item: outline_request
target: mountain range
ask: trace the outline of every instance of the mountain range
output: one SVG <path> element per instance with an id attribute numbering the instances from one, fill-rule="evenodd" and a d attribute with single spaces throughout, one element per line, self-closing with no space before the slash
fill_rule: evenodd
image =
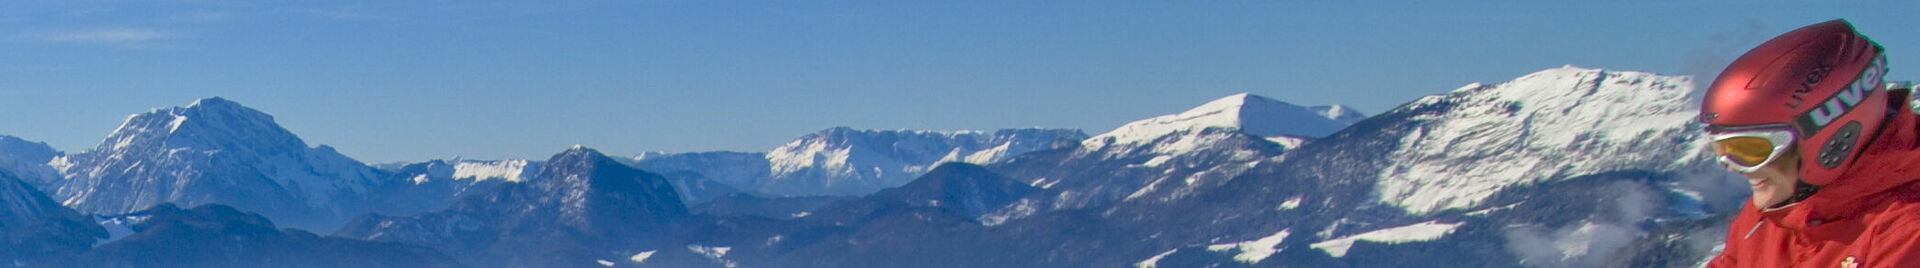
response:
<path id="1" fill-rule="evenodd" d="M 1500 267 L 1689 266 L 1712 254 L 1746 188 L 1706 157 L 1693 118 L 1700 93 L 1688 77 L 1567 66 L 1533 73 L 1503 83 L 1464 85 L 1369 117 L 1344 106 L 1298 105 L 1251 94 L 1233 94 L 1181 112 L 1134 121 L 1095 136 L 1076 130 L 1040 128 L 950 132 L 829 128 L 764 152 L 649 153 L 615 158 L 579 145 L 544 160 L 432 160 L 373 168 L 323 146 L 311 146 L 261 112 L 218 97 L 135 114 L 92 150 L 70 154 L 18 138 L 0 136 L 0 230 L 9 235 L 0 257 L 20 266 L 91 267 L 243 267 L 269 265 L 324 267 L 1193 267 L 1285 266 L 1340 267 Z"/>
<path id="2" fill-rule="evenodd" d="M 981 164 L 997 162 L 1025 153 L 1071 146 L 1087 137 L 1078 130 L 1056 129 L 1008 129 L 991 132 L 966 131 L 946 132 L 900 130 L 882 131 L 835 127 L 804 136 L 764 153 L 713 152 L 673 154 L 647 153 L 632 158 L 636 167 L 665 173 L 704 177 L 749 193 L 773 196 L 859 196 L 903 185 L 940 163 L 961 162 Z"/>

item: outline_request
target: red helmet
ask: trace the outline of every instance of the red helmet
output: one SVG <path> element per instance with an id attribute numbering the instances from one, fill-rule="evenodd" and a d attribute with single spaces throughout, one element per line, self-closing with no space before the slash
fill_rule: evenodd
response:
<path id="1" fill-rule="evenodd" d="M 1888 93 L 1880 88 L 1886 65 L 1881 47 L 1857 32 L 1845 20 L 1834 20 L 1797 29 L 1765 42 L 1732 62 L 1714 81 L 1708 89 L 1701 110 L 1700 121 L 1709 125 L 1709 129 L 1775 125 L 1792 129 L 1800 158 L 1802 181 L 1815 185 L 1826 185 L 1838 178 L 1873 135 L 1877 133 L 1890 111 Z"/>

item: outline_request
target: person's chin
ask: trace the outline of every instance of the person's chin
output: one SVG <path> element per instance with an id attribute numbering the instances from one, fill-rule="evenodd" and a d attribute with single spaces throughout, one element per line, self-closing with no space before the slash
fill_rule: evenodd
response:
<path id="1" fill-rule="evenodd" d="M 1752 192 L 1752 201 L 1755 206 L 1761 208 L 1767 208 L 1772 206 L 1779 201 L 1773 193 L 1779 190 L 1780 185 L 1767 180 L 1750 180 Z"/>

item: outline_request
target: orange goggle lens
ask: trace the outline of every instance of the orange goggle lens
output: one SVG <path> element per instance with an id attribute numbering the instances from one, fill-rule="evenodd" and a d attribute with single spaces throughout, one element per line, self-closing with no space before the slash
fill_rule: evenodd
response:
<path id="1" fill-rule="evenodd" d="M 1744 166 L 1754 166 L 1765 162 L 1774 152 L 1775 144 L 1767 139 L 1759 137 L 1736 137 L 1719 140 L 1714 142 L 1714 149 L 1721 155 L 1727 159 Z"/>

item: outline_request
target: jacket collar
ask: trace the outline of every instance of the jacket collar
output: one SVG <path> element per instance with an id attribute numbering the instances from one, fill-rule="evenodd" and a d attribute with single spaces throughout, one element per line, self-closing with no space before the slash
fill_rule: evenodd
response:
<path id="1" fill-rule="evenodd" d="M 1916 116 L 1907 105 L 1905 94 L 1894 94 L 1895 114 L 1889 116 L 1888 122 L 1858 157 L 1857 161 L 1840 178 L 1824 186 L 1820 191 L 1793 205 L 1776 209 L 1759 209 L 1750 204 L 1743 209 L 1754 209 L 1769 221 L 1782 227 L 1818 236 L 1826 230 L 1839 231 L 1850 228 L 1846 226 L 1828 226 L 1834 223 L 1845 222 L 1863 212 L 1866 206 L 1878 203 L 1875 199 L 1882 193 L 1920 180 L 1920 140 L 1916 134 L 1920 131 Z"/>

